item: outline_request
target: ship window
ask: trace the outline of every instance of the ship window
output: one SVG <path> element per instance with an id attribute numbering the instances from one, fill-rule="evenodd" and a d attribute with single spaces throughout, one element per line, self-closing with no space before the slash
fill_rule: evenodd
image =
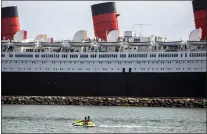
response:
<path id="1" fill-rule="evenodd" d="M 33 49 L 26 49 L 26 52 L 33 52 Z"/>
<path id="2" fill-rule="evenodd" d="M 120 54 L 121 59 L 122 58 L 125 58 L 126 56 L 126 54 Z"/>
<path id="3" fill-rule="evenodd" d="M 154 54 L 150 54 L 150 57 L 155 57 Z"/>
<path id="4" fill-rule="evenodd" d="M 93 58 L 96 58 L 96 55 L 94 54 L 89 57 Z M 100 59 L 100 54 L 99 57 Z"/>
<path id="5" fill-rule="evenodd" d="M 1 57 L 5 57 L 5 54 L 1 54 Z"/>
<path id="6" fill-rule="evenodd" d="M 88 55 L 86 54 L 82 54 L 81 53 L 80 58 L 88 58 Z M 91 56 L 92 56 L 92 55 L 91 54 Z"/>
<path id="7" fill-rule="evenodd" d="M 30 58 L 34 56 L 30 54 L 29 54 L 15 54 L 15 57 L 19 57 Z"/>
<path id="8" fill-rule="evenodd" d="M 150 57 L 156 57 L 156 54 L 150 54 Z"/>
<path id="9" fill-rule="evenodd" d="M 71 53 L 70 58 L 78 58 L 78 55 L 74 54 L 72 54 Z"/>
<path id="10" fill-rule="evenodd" d="M 13 57 L 13 54 L 9 54 L 9 57 Z"/>

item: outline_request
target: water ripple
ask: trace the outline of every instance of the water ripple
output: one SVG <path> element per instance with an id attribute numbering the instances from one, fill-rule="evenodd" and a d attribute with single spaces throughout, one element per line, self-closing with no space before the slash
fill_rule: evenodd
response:
<path id="1" fill-rule="evenodd" d="M 2 107 L 2 132 L 5 133 L 56 133 L 123 133 L 138 133 L 136 132 L 145 133 L 160 133 L 167 132 L 180 133 L 206 133 L 206 110 L 202 109 L 183 109 L 173 108 L 167 109 L 153 108 L 152 107 L 150 111 L 148 108 L 135 108 L 103 107 L 99 107 L 75 106 L 77 107 L 69 106 L 63 106 L 59 107 L 53 106 L 32 106 L 16 105 L 12 106 L 4 105 Z M 73 126 L 70 124 L 76 120 L 84 119 L 82 118 L 89 114 L 94 121 L 97 126 L 92 128 L 76 127 Z"/>

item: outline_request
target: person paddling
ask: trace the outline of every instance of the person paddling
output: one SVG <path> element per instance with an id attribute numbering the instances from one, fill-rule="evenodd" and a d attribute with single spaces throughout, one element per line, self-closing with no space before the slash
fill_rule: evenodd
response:
<path id="1" fill-rule="evenodd" d="M 88 116 L 88 120 L 86 121 L 91 122 L 93 121 L 91 119 L 90 116 Z"/>
<path id="2" fill-rule="evenodd" d="M 88 121 L 86 116 L 84 119 L 84 124 L 87 124 Z"/>

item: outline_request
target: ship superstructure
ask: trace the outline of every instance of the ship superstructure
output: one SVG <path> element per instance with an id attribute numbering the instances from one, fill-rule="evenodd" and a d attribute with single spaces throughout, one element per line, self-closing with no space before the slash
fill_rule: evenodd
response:
<path id="1" fill-rule="evenodd" d="M 14 40 L 3 40 L 1 45 L 2 49 L 2 95 L 59 95 L 64 96 L 68 95 L 75 96 L 128 96 L 151 97 L 205 97 L 206 93 L 206 50 L 207 44 L 205 38 L 206 36 L 202 26 L 194 30 L 190 33 L 188 41 L 176 41 L 170 42 L 165 38 L 156 36 L 142 37 L 138 37 L 131 31 L 125 31 L 123 37 L 120 37 L 120 33 L 118 27 L 117 15 L 114 2 L 107 3 L 97 4 L 92 6 L 92 12 L 94 27 L 94 32 L 97 37 L 92 39 L 87 38 L 87 31 L 83 30 L 78 31 L 74 36 L 73 40 L 65 40 L 57 41 L 52 38 L 47 39 L 47 35 L 43 34 L 39 35 L 33 41 L 25 40 L 26 30 L 18 31 L 14 36 Z M 192 5 L 199 5 L 197 2 Z M 112 19 L 110 23 L 106 21 Z M 99 22 L 104 24 L 100 26 Z M 199 9 L 205 10 L 200 7 Z M 198 25 L 201 23 L 195 23 Z"/>

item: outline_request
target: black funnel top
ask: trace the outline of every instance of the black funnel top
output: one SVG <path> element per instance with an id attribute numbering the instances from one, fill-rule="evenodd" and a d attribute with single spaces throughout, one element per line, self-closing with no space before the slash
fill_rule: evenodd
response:
<path id="1" fill-rule="evenodd" d="M 18 13 L 17 6 L 13 6 L 9 7 L 4 7 L 0 10 L 3 11 L 1 13 L 2 17 L 0 18 L 5 18 L 14 17 L 18 17 Z"/>
<path id="2" fill-rule="evenodd" d="M 194 0 L 192 1 L 193 7 L 193 11 L 197 11 L 207 9 L 207 6 L 205 1 L 203 0 Z"/>
<path id="3" fill-rule="evenodd" d="M 94 16 L 102 14 L 112 13 L 116 13 L 116 9 L 115 2 L 105 2 L 107 3 L 103 3 L 92 5 L 91 8 L 92 12 L 92 16 Z"/>

